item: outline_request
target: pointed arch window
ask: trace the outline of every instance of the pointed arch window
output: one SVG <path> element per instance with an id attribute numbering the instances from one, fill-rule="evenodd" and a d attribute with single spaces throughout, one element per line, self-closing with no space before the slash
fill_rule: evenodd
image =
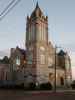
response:
<path id="1" fill-rule="evenodd" d="M 16 58 L 16 65 L 20 65 L 20 57 L 18 55 Z"/>
<path id="2" fill-rule="evenodd" d="M 45 64 L 45 56 L 46 55 L 42 54 L 40 56 L 40 62 L 41 64 Z"/>

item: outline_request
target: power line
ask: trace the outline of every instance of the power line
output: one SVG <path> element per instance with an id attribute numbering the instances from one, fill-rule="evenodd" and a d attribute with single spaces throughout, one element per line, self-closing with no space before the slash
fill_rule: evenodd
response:
<path id="1" fill-rule="evenodd" d="M 0 16 L 0 22 L 12 9 L 22 0 L 17 0 L 13 6 L 9 9 L 8 10 L 1 18 Z"/>
<path id="2" fill-rule="evenodd" d="M 33 4 L 34 8 L 35 6 L 35 4 L 38 3 L 38 0 L 32 0 Z"/>
<path id="3" fill-rule="evenodd" d="M 0 14 L 0 22 L 21 0 L 17 0 L 17 1 L 16 0 L 13 0 L 7 5 L 7 7 L 1 12 L 1 14 Z M 33 1 L 34 5 L 35 3 L 34 0 Z M 6 12 L 6 11 L 8 11 Z M 15 1 L 16 1 L 16 2 Z M 38 1 L 37 1 L 38 2 Z M 14 2 L 15 2 L 15 3 Z M 13 3 L 14 3 L 14 4 Z M 13 5 L 13 6 L 12 6 Z"/>
<path id="4" fill-rule="evenodd" d="M 32 1 L 35 6 L 35 0 L 32 0 Z"/>
<path id="5" fill-rule="evenodd" d="M 15 1 L 16 0 L 12 0 L 7 6 L 0 14 L 1 17 L 9 8 Z"/>

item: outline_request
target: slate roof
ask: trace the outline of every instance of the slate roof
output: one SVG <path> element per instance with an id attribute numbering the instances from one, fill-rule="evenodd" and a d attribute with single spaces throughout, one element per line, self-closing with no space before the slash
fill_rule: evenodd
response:
<path id="1" fill-rule="evenodd" d="M 61 51 L 57 54 L 60 56 L 63 56 L 67 54 L 62 50 L 59 50 Z"/>

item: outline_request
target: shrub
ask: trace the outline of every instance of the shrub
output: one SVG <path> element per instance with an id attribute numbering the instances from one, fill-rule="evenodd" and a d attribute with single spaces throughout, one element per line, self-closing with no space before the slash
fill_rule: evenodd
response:
<path id="1" fill-rule="evenodd" d="M 33 83 L 30 83 L 28 89 L 30 90 L 34 90 L 36 86 L 35 83 L 31 82 Z"/>
<path id="2" fill-rule="evenodd" d="M 74 80 L 71 85 L 72 89 L 75 89 L 75 80 Z"/>
<path id="3" fill-rule="evenodd" d="M 43 90 L 52 90 L 52 86 L 51 83 L 47 82 L 49 83 L 44 83 L 40 84 L 40 89 Z"/>

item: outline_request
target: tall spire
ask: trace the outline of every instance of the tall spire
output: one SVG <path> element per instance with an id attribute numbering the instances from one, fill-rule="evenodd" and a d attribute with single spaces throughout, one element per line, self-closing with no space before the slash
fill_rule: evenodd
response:
<path id="1" fill-rule="evenodd" d="M 38 2 L 37 0 L 36 7 L 37 8 L 39 8 Z"/>
<path id="2" fill-rule="evenodd" d="M 35 18 L 33 17 L 39 17 L 44 16 L 44 15 L 39 6 L 38 2 L 37 0 L 36 6 L 34 10 L 31 15 L 31 17 Z"/>

